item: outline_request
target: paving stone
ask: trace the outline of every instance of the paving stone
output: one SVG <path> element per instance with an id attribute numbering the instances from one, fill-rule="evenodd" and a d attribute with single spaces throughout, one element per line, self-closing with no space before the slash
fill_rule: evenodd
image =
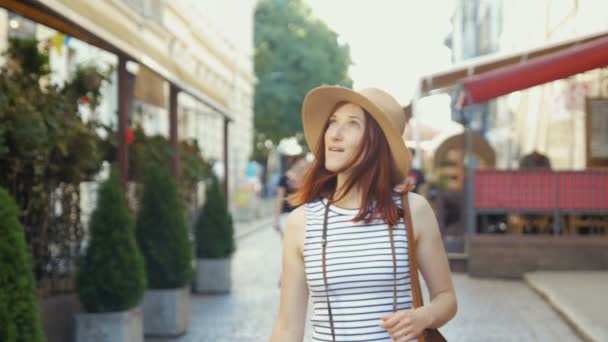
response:
<path id="1" fill-rule="evenodd" d="M 278 283 L 281 264 L 281 249 L 279 237 L 269 224 L 266 228 L 258 229 L 253 233 L 244 235 L 237 242 L 238 249 L 233 258 L 233 289 L 230 295 L 202 296 L 192 296 L 190 326 L 187 335 L 174 339 L 146 339 L 147 342 L 197 342 L 268 341 L 279 304 L 279 292 Z M 518 341 L 554 341 L 567 342 L 581 341 L 570 328 L 548 304 L 522 281 L 493 280 L 472 278 L 465 274 L 453 274 L 459 303 L 459 311 L 456 317 L 440 330 L 450 342 L 493 341 L 499 342 Z M 253 224 L 248 224 L 246 228 L 240 226 L 236 229 L 251 229 Z M 305 342 L 310 340 L 310 331 L 308 327 Z"/>

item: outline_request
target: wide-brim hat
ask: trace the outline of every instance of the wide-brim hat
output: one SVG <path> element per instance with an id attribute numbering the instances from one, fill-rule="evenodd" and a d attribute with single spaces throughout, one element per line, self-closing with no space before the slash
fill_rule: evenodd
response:
<path id="1" fill-rule="evenodd" d="M 315 152 L 320 141 L 323 137 L 323 129 L 327 120 L 336 108 L 338 104 L 347 102 L 359 106 L 370 114 L 372 118 L 376 121 L 386 137 L 394 165 L 393 174 L 398 183 L 405 180 L 409 172 L 410 156 L 409 152 L 402 137 L 406 123 L 406 115 L 399 103 L 389 94 L 377 88 L 368 88 L 357 91 L 339 86 L 321 86 L 313 89 L 305 96 L 302 107 L 302 118 L 305 137 L 310 150 Z"/>

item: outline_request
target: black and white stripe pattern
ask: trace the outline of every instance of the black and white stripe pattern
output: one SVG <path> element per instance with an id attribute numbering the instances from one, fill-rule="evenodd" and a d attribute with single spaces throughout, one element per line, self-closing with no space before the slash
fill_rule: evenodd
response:
<path id="1" fill-rule="evenodd" d="M 391 313 L 393 308 L 393 287 L 394 281 L 393 262 L 387 224 L 379 220 L 368 223 L 352 221 L 358 213 L 358 209 L 345 209 L 330 205 L 328 220 L 326 255 L 327 281 L 334 323 L 336 342 L 347 341 L 392 341 L 387 332 L 379 326 L 382 316 Z M 306 204 L 306 234 L 304 256 L 307 282 L 313 306 L 312 324 L 313 328 L 312 341 L 332 341 L 325 289 L 323 280 L 321 246 L 325 205 L 328 202 L 324 199 Z M 405 310 L 411 308 L 412 304 L 407 246 L 407 236 L 402 218 L 394 231 L 395 250 L 397 261 L 397 310 Z M 401 205 L 400 197 L 395 197 L 397 205 Z"/>

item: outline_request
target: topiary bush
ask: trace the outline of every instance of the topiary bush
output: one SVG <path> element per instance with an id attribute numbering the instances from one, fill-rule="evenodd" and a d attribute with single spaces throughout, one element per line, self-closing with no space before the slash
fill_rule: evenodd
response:
<path id="1" fill-rule="evenodd" d="M 188 232 L 183 212 L 179 203 L 176 186 L 171 175 L 165 167 L 152 164 L 148 164 L 145 174 L 144 189 L 136 224 L 136 233 L 138 242 L 146 261 L 148 285 L 153 289 L 167 289 L 180 288 L 188 285 L 192 277 L 192 248 L 189 241 Z"/>
<path id="2" fill-rule="evenodd" d="M 41 327 L 40 318 L 38 309 L 30 258 L 27 251 L 23 228 L 18 219 L 19 212 L 13 199 L 6 190 L 0 187 L 0 341 L 13 342 L 39 342 L 45 340 Z"/>
<path id="3" fill-rule="evenodd" d="M 133 218 L 126 206 L 116 167 L 112 167 L 110 178 L 100 187 L 97 206 L 92 215 L 90 226 L 90 238 L 88 248 L 81 262 L 77 277 L 78 294 L 80 301 L 87 313 L 123 311 L 133 308 L 140 303 L 146 287 L 145 267 L 144 261 L 135 239 Z"/>
<path id="4" fill-rule="evenodd" d="M 206 202 L 201 211 L 195 224 L 196 248 L 198 258 L 225 258 L 230 256 L 235 250 L 234 232 L 232 218 L 227 209 L 224 196 L 217 178 L 213 177 L 206 191 Z"/>

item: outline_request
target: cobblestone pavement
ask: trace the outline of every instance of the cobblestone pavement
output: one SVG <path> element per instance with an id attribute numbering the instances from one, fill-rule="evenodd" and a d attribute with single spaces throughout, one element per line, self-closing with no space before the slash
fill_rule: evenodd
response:
<path id="1" fill-rule="evenodd" d="M 270 226 L 265 229 L 257 229 L 254 233 L 245 235 L 237 241 L 237 250 L 233 259 L 233 292 L 229 295 L 205 296 L 193 296 L 191 303 L 191 318 L 189 330 L 186 335 L 176 339 L 146 339 L 146 342 L 197 342 L 268 341 L 279 303 L 280 239 Z M 568 326 L 544 301 L 521 281 L 488 280 L 471 278 L 464 274 L 454 274 L 454 280 L 459 302 L 459 315 L 440 330 L 450 342 L 465 341 L 580 341 Z M 307 335 L 305 341 L 311 340 Z"/>

